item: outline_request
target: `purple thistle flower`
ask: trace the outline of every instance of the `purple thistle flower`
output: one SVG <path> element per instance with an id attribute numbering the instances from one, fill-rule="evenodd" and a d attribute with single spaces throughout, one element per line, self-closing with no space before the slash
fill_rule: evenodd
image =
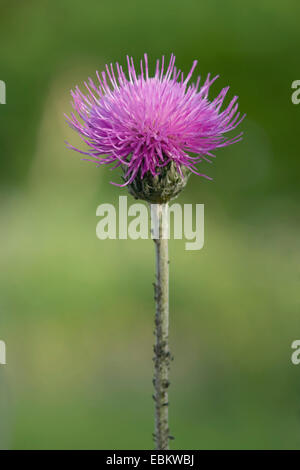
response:
<path id="1" fill-rule="evenodd" d="M 147 54 L 140 62 L 140 72 L 136 72 L 133 60 L 127 56 L 128 79 L 120 65 L 116 63 L 116 75 L 112 64 L 106 67 L 106 72 L 96 73 L 99 83 L 96 85 L 91 78 L 85 84 L 86 94 L 82 93 L 78 87 L 71 93 L 73 100 L 72 105 L 78 116 L 71 112 L 71 117 L 66 116 L 70 126 L 80 134 L 83 141 L 90 147 L 89 151 L 82 151 L 68 144 L 69 147 L 92 158 L 84 158 L 99 164 L 114 164 L 113 168 L 126 167 L 125 182 L 122 186 L 129 184 L 138 176 L 143 179 L 146 174 L 156 175 L 160 173 L 160 169 L 170 162 L 174 163 L 180 176 L 182 166 L 203 177 L 212 179 L 198 171 L 195 165 L 203 160 L 211 162 L 209 157 L 216 157 L 212 153 L 215 149 L 233 144 L 241 140 L 242 133 L 228 140 L 224 135 L 238 126 L 244 117 L 238 111 L 238 97 L 235 95 L 225 110 L 220 110 L 229 88 L 223 88 L 216 98 L 210 102 L 208 95 L 210 87 L 218 77 L 210 78 L 210 73 L 201 87 L 199 76 L 195 84 L 188 85 L 197 64 L 196 60 L 185 79 L 182 72 L 175 67 L 175 57 L 172 53 L 167 70 L 164 72 L 164 57 L 156 62 L 156 69 L 154 77 L 149 77 Z"/>

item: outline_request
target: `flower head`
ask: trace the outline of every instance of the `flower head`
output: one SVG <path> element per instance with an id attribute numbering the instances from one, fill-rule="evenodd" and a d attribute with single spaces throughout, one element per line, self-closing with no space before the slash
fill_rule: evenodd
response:
<path id="1" fill-rule="evenodd" d="M 84 151 L 68 146 L 87 156 L 86 160 L 95 162 L 99 165 L 104 164 L 114 164 L 113 168 L 120 167 L 125 168 L 124 185 L 131 184 L 137 177 L 141 180 L 148 175 L 155 177 L 161 173 L 163 167 L 172 165 L 182 177 L 182 168 L 189 169 L 192 173 L 211 179 L 198 171 L 196 164 L 204 160 L 208 161 L 215 149 L 233 144 L 241 140 L 242 133 L 228 140 L 224 135 L 237 127 L 243 118 L 238 111 L 238 97 L 234 96 L 228 106 L 221 112 L 221 108 L 229 87 L 223 88 L 216 98 L 210 101 L 208 95 L 210 87 L 218 77 L 210 78 L 210 74 L 200 87 L 200 76 L 194 85 L 189 83 L 198 61 L 193 62 L 192 68 L 185 79 L 182 72 L 175 67 L 175 56 L 171 55 L 170 61 L 165 71 L 164 56 L 161 62 L 157 59 L 154 77 L 149 77 L 148 61 L 146 53 L 137 72 L 133 60 L 127 56 L 128 76 L 124 73 L 122 66 L 116 63 L 115 70 L 111 63 L 100 75 L 97 71 L 97 84 L 90 78 L 85 84 L 85 94 L 77 87 L 71 93 L 73 100 L 72 104 L 77 115 L 71 112 L 71 117 L 66 116 L 69 123 L 81 136 L 83 141 L 88 145 L 89 150 Z"/>

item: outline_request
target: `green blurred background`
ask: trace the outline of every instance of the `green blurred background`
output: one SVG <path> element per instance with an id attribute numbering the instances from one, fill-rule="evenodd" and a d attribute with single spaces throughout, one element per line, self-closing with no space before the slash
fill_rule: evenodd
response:
<path id="1" fill-rule="evenodd" d="M 113 60 L 124 64 L 127 53 L 139 59 L 146 50 L 151 60 L 175 52 L 178 66 L 187 72 L 195 58 L 199 60 L 197 73 L 222 75 L 212 88 L 212 96 L 228 83 L 240 99 L 240 109 L 248 115 L 241 127 L 245 134 L 243 142 L 218 152 L 214 165 L 205 164 L 205 170 L 215 179 L 212 183 L 193 175 L 178 203 L 205 203 L 205 246 L 200 252 L 184 251 L 184 241 L 171 241 L 171 347 L 176 360 L 172 363 L 170 397 L 170 423 L 173 449 L 300 449 L 300 366 L 291 365 L 291 341 L 300 339 L 299 316 L 300 249 L 299 244 L 299 135 L 300 107 L 291 103 L 291 81 L 300 79 L 299 58 L 299 2 L 271 0 L 188 1 L 74 1 L 0 0 L 0 79 L 7 83 L 7 105 L 0 105 L 0 264 L 0 338 L 7 343 L 7 366 L 0 366 L 0 447 L 20 449 L 140 449 L 151 449 L 153 428 L 152 375 L 154 246 L 148 241 L 101 241 L 96 238 L 96 207 L 103 202 L 116 204 L 123 191 L 108 184 L 113 173 L 80 160 L 79 155 L 66 149 L 64 139 L 78 144 L 78 137 L 67 127 L 62 113 L 71 111 L 69 90 Z"/>

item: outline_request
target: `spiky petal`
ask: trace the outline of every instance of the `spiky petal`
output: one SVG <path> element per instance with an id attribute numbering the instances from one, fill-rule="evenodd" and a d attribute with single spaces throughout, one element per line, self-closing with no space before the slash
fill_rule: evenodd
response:
<path id="1" fill-rule="evenodd" d="M 215 149 L 233 144 L 241 139 L 241 134 L 229 139 L 224 136 L 237 127 L 243 118 L 238 111 L 238 97 L 234 96 L 228 106 L 221 111 L 222 104 L 230 87 L 223 88 L 216 98 L 210 101 L 208 95 L 211 86 L 218 77 L 210 78 L 210 74 L 200 87 L 200 76 L 194 85 L 189 83 L 198 61 L 194 61 L 190 71 L 186 77 L 175 66 L 175 56 L 171 55 L 170 63 L 165 71 L 164 56 L 161 62 L 157 59 L 154 77 L 149 77 L 148 60 L 146 53 L 137 72 L 132 58 L 127 57 L 127 77 L 119 64 L 107 66 L 101 74 L 97 73 L 97 85 L 90 77 L 85 84 L 86 92 L 82 93 L 78 86 L 72 93 L 74 111 L 70 117 L 66 116 L 70 126 L 80 134 L 82 139 L 89 147 L 89 151 L 83 151 L 67 144 L 73 149 L 85 155 L 85 160 L 92 161 L 98 164 L 114 164 L 114 168 L 126 166 L 124 185 L 131 183 L 137 176 L 143 180 L 145 174 L 157 175 L 162 167 L 173 161 L 180 174 L 182 165 L 199 175 L 211 179 L 197 171 L 196 163 L 215 157 L 212 153 Z"/>

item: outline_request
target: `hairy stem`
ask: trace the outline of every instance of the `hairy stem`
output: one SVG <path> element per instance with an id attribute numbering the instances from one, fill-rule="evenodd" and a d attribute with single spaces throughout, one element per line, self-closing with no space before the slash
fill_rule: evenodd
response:
<path id="1" fill-rule="evenodd" d="M 168 340 L 169 318 L 169 274 L 168 241 L 167 235 L 168 225 L 168 203 L 155 205 L 153 209 L 157 234 L 155 240 L 156 256 L 156 281 L 154 285 L 155 289 L 155 300 L 156 304 L 155 325 L 154 364 L 154 378 L 153 382 L 155 391 L 154 395 L 155 405 L 155 430 L 154 434 L 155 442 L 155 446 L 157 450 L 165 450 L 169 449 L 168 399 L 170 355 Z"/>

